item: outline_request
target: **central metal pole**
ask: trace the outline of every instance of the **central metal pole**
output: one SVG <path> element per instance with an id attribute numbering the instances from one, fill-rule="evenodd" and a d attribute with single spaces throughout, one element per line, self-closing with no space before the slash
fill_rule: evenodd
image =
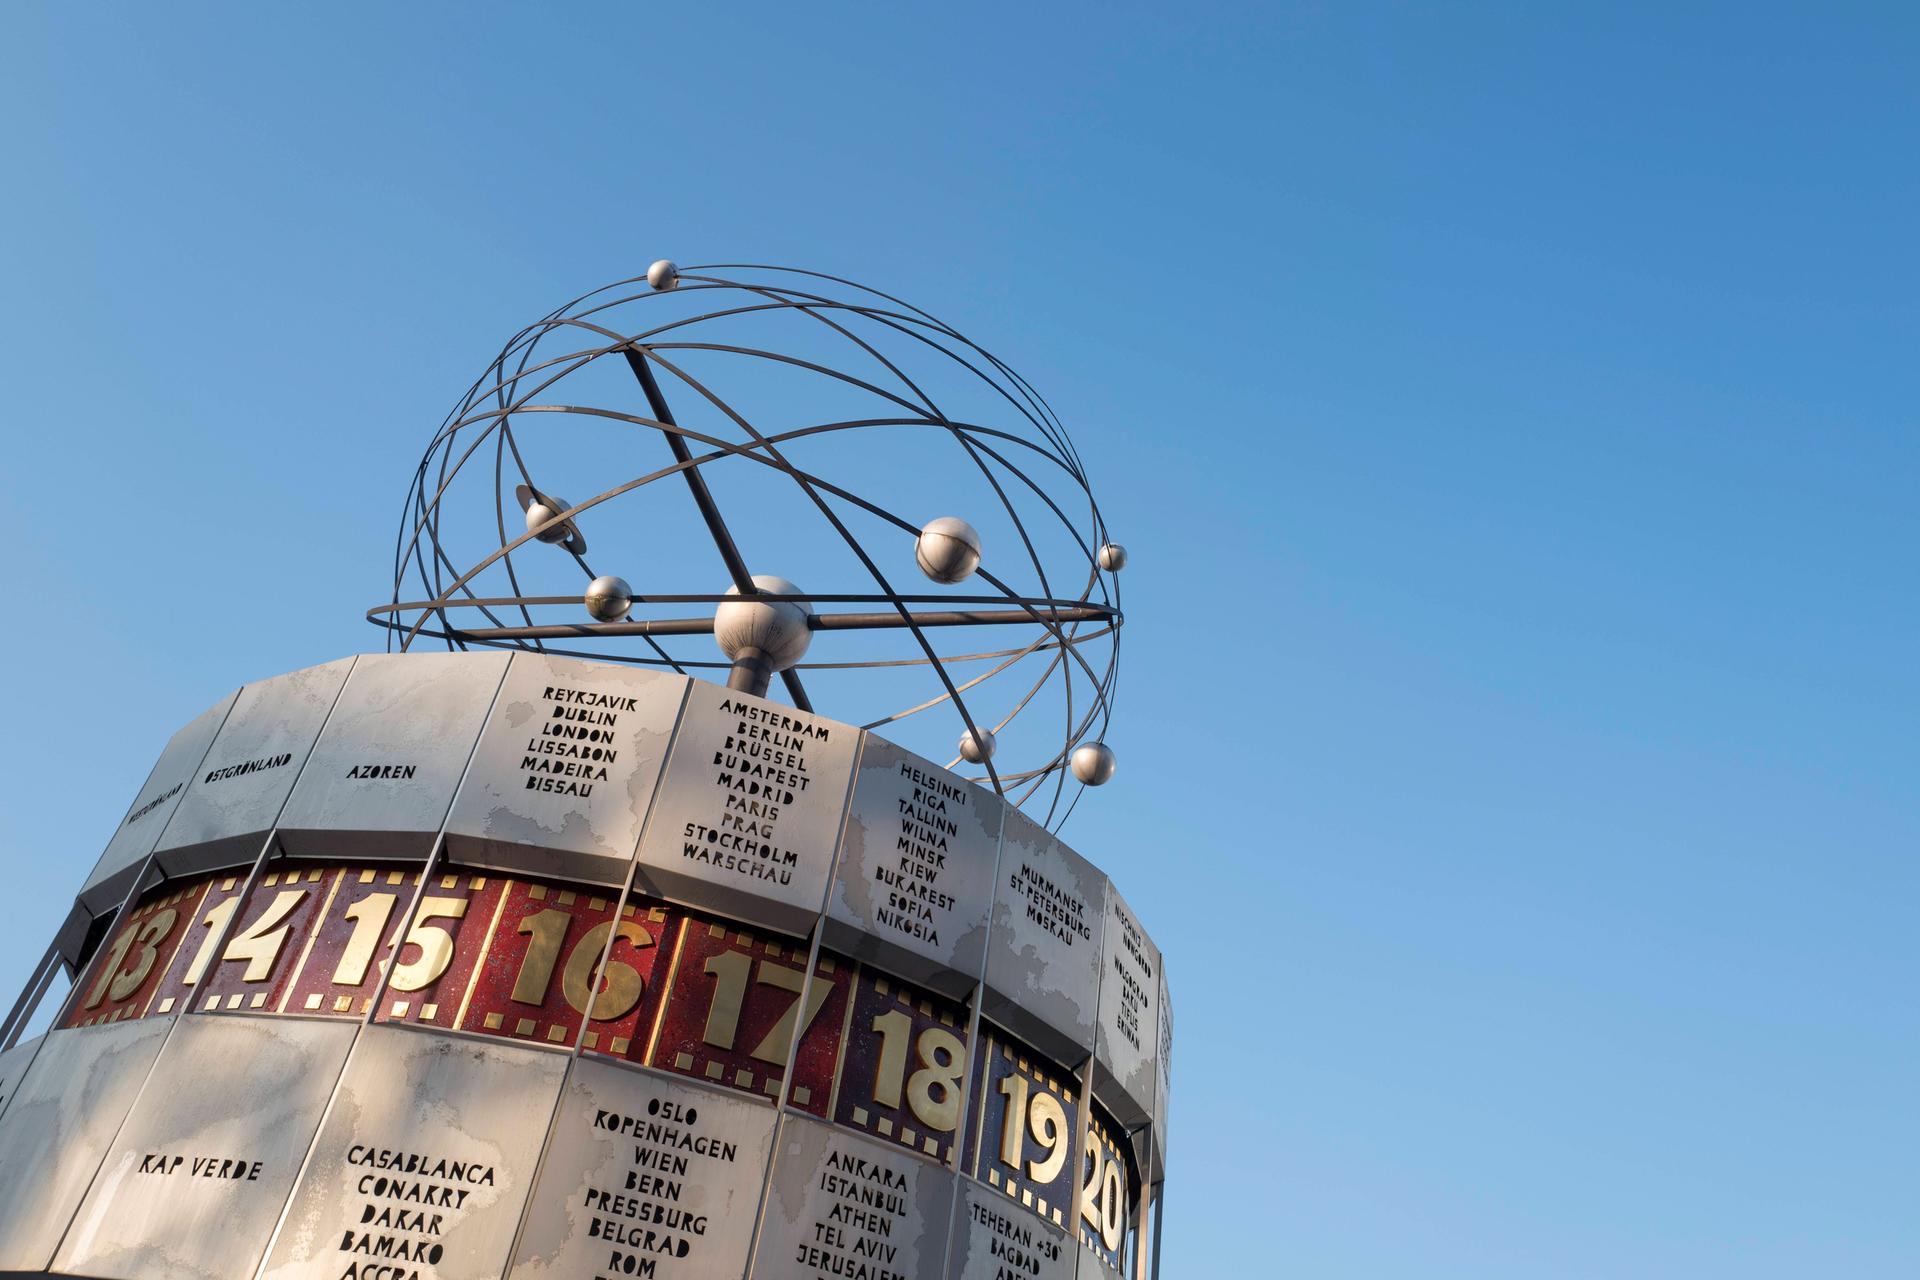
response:
<path id="1" fill-rule="evenodd" d="M 740 595 L 747 596 L 759 594 L 744 560 L 725 523 L 698 467 L 691 464 L 693 458 L 683 436 L 671 429 L 664 434 L 702 516 Z M 622 352 L 642 389 L 654 418 L 669 427 L 678 426 L 654 376 L 650 364 L 634 346 L 626 346 Z M 757 651 L 748 651 L 736 659 L 728 687 L 764 697 L 770 684 L 771 668 Z M 797 708 L 811 712 L 812 706 L 796 673 L 789 670 L 780 673 Z"/>

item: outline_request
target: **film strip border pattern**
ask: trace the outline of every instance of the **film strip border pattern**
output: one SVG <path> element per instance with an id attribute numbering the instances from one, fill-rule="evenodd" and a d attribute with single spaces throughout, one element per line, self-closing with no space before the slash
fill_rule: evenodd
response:
<path id="1" fill-rule="evenodd" d="M 806 982 L 809 944 L 633 893 L 448 868 L 428 874 L 381 865 L 300 862 L 262 873 L 249 893 L 243 876 L 216 875 L 155 890 L 128 912 L 82 974 L 59 1026 L 76 1029 L 174 1013 L 269 1015 L 400 1023 L 621 1059 L 773 1102 L 792 1059 L 788 1106 L 968 1174 L 1080 1242 L 1115 1269 L 1121 1267 L 1140 1169 L 1113 1116 L 1088 1097 L 1083 1073 L 1052 1061 L 982 1020 L 977 1043 L 969 1045 L 970 1009 L 866 963 L 822 949 Z"/>

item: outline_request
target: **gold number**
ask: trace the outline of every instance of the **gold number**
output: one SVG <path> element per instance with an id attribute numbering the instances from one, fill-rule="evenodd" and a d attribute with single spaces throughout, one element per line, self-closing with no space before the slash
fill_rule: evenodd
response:
<path id="1" fill-rule="evenodd" d="M 881 1106 L 897 1109 L 901 1105 L 907 1055 L 911 1033 L 911 1019 L 903 1011 L 895 1010 L 874 1018 L 872 1028 L 881 1035 L 881 1050 L 878 1057 L 872 1094 L 874 1101 Z"/>
<path id="2" fill-rule="evenodd" d="M 140 950 L 139 958 L 132 969 L 122 973 L 112 980 L 109 995 L 115 1001 L 123 1000 L 135 992 L 146 979 L 157 959 L 156 943 L 170 931 L 177 919 L 177 911 L 173 908 L 164 908 L 145 921 L 138 931 Z"/>
<path id="3" fill-rule="evenodd" d="M 543 1005 L 571 917 L 565 911 L 549 908 L 524 918 L 516 930 L 533 938 L 522 961 L 510 998 L 514 1001 L 537 1006 Z"/>
<path id="4" fill-rule="evenodd" d="M 128 927 L 117 938 L 100 969 L 98 978 L 81 1007 L 90 1010 L 98 1006 L 105 996 L 110 983 L 133 943 L 137 930 Z"/>
<path id="5" fill-rule="evenodd" d="M 445 927 L 420 923 L 431 918 L 459 919 L 464 917 L 469 904 L 467 899 L 441 896 L 427 896 L 422 899 L 414 924 L 408 934 L 407 942 L 420 948 L 421 954 L 415 961 L 398 966 L 394 971 L 390 986 L 399 991 L 416 991 L 438 980 L 450 965 L 454 949 L 453 938 Z"/>
<path id="6" fill-rule="evenodd" d="M 182 980 L 184 985 L 194 986 L 205 973 L 211 961 L 213 948 L 216 940 L 238 907 L 239 899 L 237 894 L 208 909 L 200 923 L 206 931 L 206 935 Z"/>
<path id="7" fill-rule="evenodd" d="M 922 1067 L 904 1080 L 908 1107 L 924 1127 L 939 1132 L 951 1132 L 957 1128 L 960 1092 L 958 1082 L 964 1070 L 964 1042 L 942 1026 L 929 1026 L 922 1031 L 913 1048 Z M 902 1011 L 896 1010 L 874 1018 L 873 1029 L 883 1037 L 872 1096 L 877 1104 L 891 1108 L 900 1106 L 908 1040 L 911 1034 L 911 1019 Z"/>
<path id="8" fill-rule="evenodd" d="M 281 891 L 260 918 L 231 941 L 222 956 L 223 961 L 244 960 L 248 963 L 241 980 L 252 983 L 262 981 L 269 977 L 280 950 L 291 928 L 286 919 L 308 895 L 307 889 Z"/>
<path id="9" fill-rule="evenodd" d="M 344 913 L 346 919 L 354 920 L 354 927 L 331 980 L 334 985 L 358 986 L 363 982 L 398 895 L 390 893 L 374 893 L 348 907 Z"/>
<path id="10" fill-rule="evenodd" d="M 1003 1165 L 1018 1169 L 1024 1149 L 1024 1130 L 1023 1123 L 1029 1090 L 1028 1080 L 1016 1073 L 1002 1079 L 998 1090 L 1008 1098 L 1003 1121 L 1001 1140 L 1000 1161 Z"/>
<path id="11" fill-rule="evenodd" d="M 1055 1178 L 1067 1160 L 1071 1143 L 1065 1112 L 1060 1100 L 1045 1091 L 1034 1095 L 1029 1112 L 1029 1123 L 1034 1137 L 1048 1153 L 1043 1159 L 1028 1162 L 1029 1176 L 1038 1184 L 1048 1184 Z"/>
<path id="12" fill-rule="evenodd" d="M 710 1005 L 702 1038 L 707 1044 L 722 1050 L 732 1050 L 742 1010 L 748 975 L 753 959 L 743 952 L 728 950 L 712 957 L 705 964 L 704 971 L 716 979 L 716 990 Z"/>
<path id="13" fill-rule="evenodd" d="M 753 958 L 742 952 L 729 950 L 709 958 L 703 970 L 716 979 L 716 988 L 703 1031 L 703 1041 L 722 1050 L 732 1050 L 742 1011 Z M 783 1064 L 795 1032 L 799 1000 L 790 1003 L 770 1030 L 752 1050 L 751 1057 L 773 1064 Z M 791 992 L 797 996 L 804 984 L 804 972 L 761 960 L 756 982 Z M 815 981 L 809 989 L 803 1029 L 809 1028 L 832 992 L 832 982 Z"/>
<path id="14" fill-rule="evenodd" d="M 563 993 L 570 1006 L 582 1014 L 586 1014 L 595 983 L 590 980 L 615 921 L 609 919 L 589 930 L 576 944 L 563 972 Z M 628 963 L 609 959 L 601 996 L 594 1008 L 594 1021 L 612 1021 L 624 1016 L 638 1004 L 644 992 L 644 982 L 639 973 Z M 621 921 L 618 935 L 636 947 L 653 946 L 655 940 L 634 921 Z"/>
<path id="15" fill-rule="evenodd" d="M 1000 1160 L 1003 1164 L 1016 1169 L 1020 1167 L 1028 1131 L 1047 1153 L 1042 1159 L 1027 1162 L 1028 1175 L 1038 1184 L 1048 1184 L 1057 1176 L 1067 1157 L 1070 1144 L 1064 1108 L 1058 1099 L 1044 1090 L 1029 1097 L 1030 1088 L 1027 1080 L 1016 1073 L 1002 1079 L 999 1089 L 1008 1099 L 1003 1120 Z"/>
<path id="16" fill-rule="evenodd" d="M 1117 1252 L 1123 1240 L 1125 1197 L 1125 1171 L 1119 1159 L 1109 1160 L 1097 1138 L 1089 1131 L 1087 1153 L 1091 1158 L 1089 1175 L 1081 1189 L 1081 1217 L 1098 1232 L 1107 1249 Z"/>
<path id="17" fill-rule="evenodd" d="M 795 993 L 796 999 L 790 1003 L 767 1034 L 751 1052 L 751 1056 L 765 1062 L 783 1066 L 794 1035 L 799 1003 L 797 998 L 804 984 L 804 973 L 800 970 L 769 963 L 763 960 L 758 967 L 757 982 Z M 815 980 L 808 989 L 807 1007 L 804 1026 L 809 1027 L 832 992 L 832 983 Z"/>
<path id="18" fill-rule="evenodd" d="M 1102 1238 L 1110 1252 L 1119 1250 L 1123 1237 L 1125 1189 L 1123 1168 L 1119 1160 L 1109 1160 L 1103 1177 L 1101 1202 Z"/>

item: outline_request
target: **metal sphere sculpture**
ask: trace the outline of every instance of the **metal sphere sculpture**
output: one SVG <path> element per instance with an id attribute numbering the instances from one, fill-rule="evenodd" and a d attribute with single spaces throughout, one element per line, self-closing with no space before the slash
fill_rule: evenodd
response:
<path id="1" fill-rule="evenodd" d="M 397 540 L 391 601 L 368 612 L 400 650 L 432 637 L 454 648 L 504 647 L 718 674 L 734 688 L 765 695 L 776 675 L 795 706 L 812 711 L 818 694 L 835 714 L 938 760 L 980 766 L 982 781 L 1057 828 L 1086 785 L 1100 785 L 1114 772 L 1105 740 L 1113 711 L 1121 614 L 1117 575 L 1126 555 L 1110 538 L 1077 452 L 1047 402 L 1017 373 L 951 326 L 896 298 L 840 278 L 786 268 L 734 264 L 683 268 L 663 258 L 645 272 L 578 298 L 516 333 L 436 431 L 412 480 Z"/>

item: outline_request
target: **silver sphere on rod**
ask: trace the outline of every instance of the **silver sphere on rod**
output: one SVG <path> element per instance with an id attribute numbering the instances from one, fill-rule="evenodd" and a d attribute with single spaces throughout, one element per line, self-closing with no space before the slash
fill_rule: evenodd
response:
<path id="1" fill-rule="evenodd" d="M 716 643 L 733 665 L 729 686 L 758 695 L 765 695 L 773 673 L 789 670 L 805 656 L 812 639 L 810 626 L 813 610 L 809 603 L 743 597 L 736 586 L 726 589 L 727 598 L 715 611 L 713 632 Z M 768 595 L 801 596 L 805 593 L 791 581 L 772 575 L 753 575 L 752 586 Z"/>
<path id="2" fill-rule="evenodd" d="M 980 563 L 981 551 L 980 535 L 970 523 L 956 517 L 939 517 L 923 525 L 916 539 L 916 561 L 923 574 L 935 582 L 952 585 L 963 581 L 974 573 Z"/>

